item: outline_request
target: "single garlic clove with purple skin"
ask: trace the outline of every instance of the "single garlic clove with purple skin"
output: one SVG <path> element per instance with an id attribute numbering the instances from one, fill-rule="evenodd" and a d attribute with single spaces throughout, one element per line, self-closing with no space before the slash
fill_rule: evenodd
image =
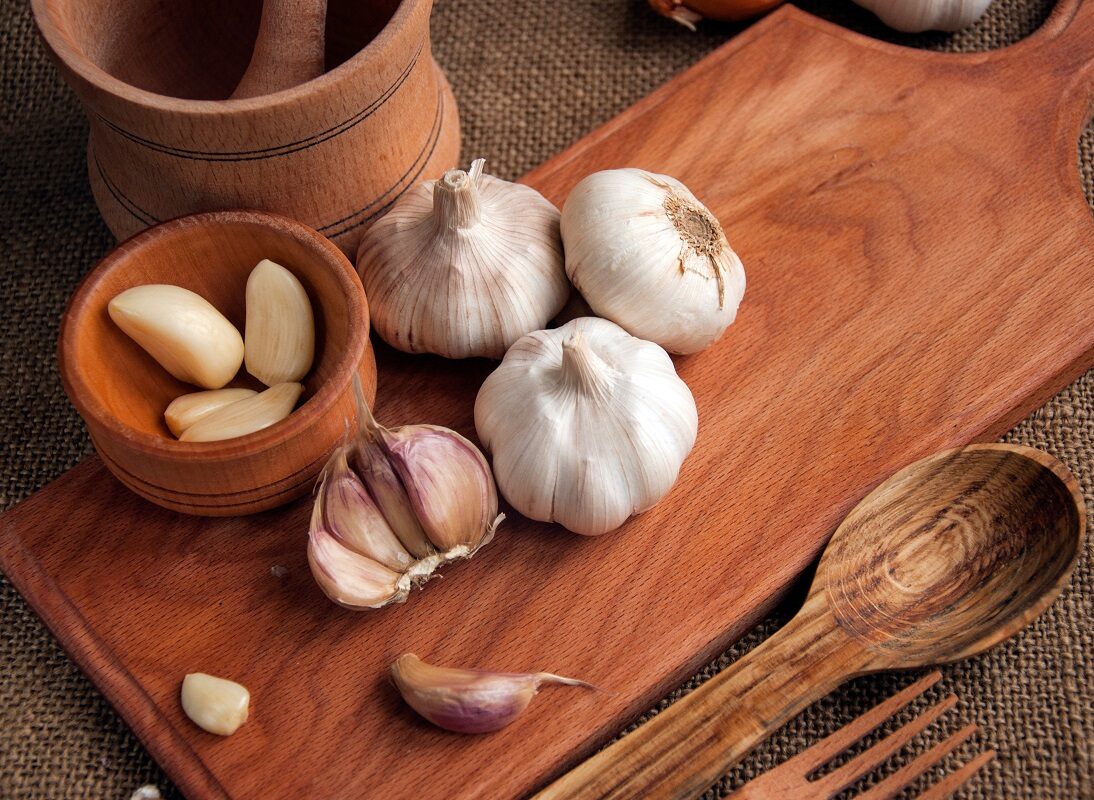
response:
<path id="1" fill-rule="evenodd" d="M 411 652 L 399 657 L 392 665 L 391 670 L 394 681 L 404 700 L 420 715 L 435 725 L 449 731 L 470 734 L 491 732 L 506 727 L 522 713 L 543 684 L 551 683 L 595 689 L 592 685 L 585 682 L 548 673 L 499 673 L 476 670 L 439 667 L 426 663 Z"/>

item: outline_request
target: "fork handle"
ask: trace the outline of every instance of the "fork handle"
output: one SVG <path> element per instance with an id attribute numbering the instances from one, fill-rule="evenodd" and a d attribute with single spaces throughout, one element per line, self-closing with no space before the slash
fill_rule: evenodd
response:
<path id="1" fill-rule="evenodd" d="M 822 594 L 811 596 L 796 616 L 767 641 L 632 732 L 566 774 L 534 796 L 536 800 L 581 800 L 630 798 L 688 800 L 701 794 L 749 751 L 810 704 L 864 670 L 868 660 L 864 649 L 841 630 L 828 612 Z"/>

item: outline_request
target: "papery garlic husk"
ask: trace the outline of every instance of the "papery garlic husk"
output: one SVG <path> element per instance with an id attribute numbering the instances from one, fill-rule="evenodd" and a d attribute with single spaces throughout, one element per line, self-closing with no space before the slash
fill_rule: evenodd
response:
<path id="1" fill-rule="evenodd" d="M 227 389 L 209 390 L 181 395 L 170 403 L 164 413 L 166 423 L 173 434 L 177 437 L 203 417 L 227 405 L 257 395 L 256 391 L 244 388 L 229 388 Z"/>
<path id="2" fill-rule="evenodd" d="M 246 284 L 245 363 L 248 372 L 267 386 L 300 381 L 310 370 L 314 355 L 314 323 L 312 307 L 303 285 L 287 268 L 265 258 L 252 271 Z"/>
<path id="3" fill-rule="evenodd" d="M 475 403 L 475 424 L 480 439 L 492 456 L 494 473 L 503 496 L 517 511 L 534 520 L 558 522 L 576 534 L 599 535 L 621 526 L 629 517 L 649 509 L 669 491 L 696 439 L 698 418 L 691 391 L 677 375 L 669 355 L 658 345 L 634 337 L 612 322 L 597 318 L 580 318 L 556 329 L 536 332 L 519 340 L 482 386 Z"/>
<path id="4" fill-rule="evenodd" d="M 282 383 L 247 398 L 242 399 L 222 407 L 204 416 L 186 429 L 179 437 L 179 441 L 201 442 L 226 440 L 250 434 L 264 429 L 286 418 L 291 414 L 305 388 L 299 383 Z"/>
<path id="5" fill-rule="evenodd" d="M 654 342 L 673 353 L 696 353 L 716 341 L 734 320 L 745 290 L 745 274 L 740 260 L 731 248 L 717 219 L 683 184 L 671 177 L 633 168 L 599 171 L 580 181 L 570 193 L 562 210 L 561 230 L 565 248 L 566 270 L 572 282 L 597 315 L 612 320 L 634 336 Z"/>
<path id="6" fill-rule="evenodd" d="M 898 31 L 914 33 L 930 30 L 957 31 L 971 26 L 986 12 L 991 0 L 854 0 L 857 4 L 873 12 L 882 22 Z"/>
<path id="7" fill-rule="evenodd" d="M 208 389 L 219 389 L 232 380 L 244 358 L 244 342 L 238 330 L 212 304 L 196 293 L 178 286 L 163 284 L 150 284 L 131 288 L 118 294 L 108 303 L 108 313 L 113 321 L 164 368 L 177 379 Z"/>
<path id="8" fill-rule="evenodd" d="M 472 734 L 494 731 L 506 726 L 522 713 L 543 684 L 558 684 L 596 689 L 586 682 L 549 673 L 502 673 L 441 667 L 428 664 L 411 652 L 399 657 L 390 667 L 395 684 L 405 701 L 420 715 L 437 726 L 453 732 Z"/>
<path id="9" fill-rule="evenodd" d="M 534 189 L 483 174 L 481 158 L 467 172 L 452 169 L 437 181 L 420 184 L 397 201 L 390 211 L 366 231 L 359 247 L 357 264 L 368 298 L 372 324 L 382 338 L 397 349 L 413 353 L 431 352 L 449 358 L 484 357 L 500 359 L 509 346 L 524 334 L 543 327 L 565 304 L 570 288 L 564 272 L 558 210 Z"/>
<path id="10" fill-rule="evenodd" d="M 491 540 L 504 515 L 498 514 L 498 497 L 493 477 L 484 456 L 470 441 L 451 429 L 430 425 L 411 425 L 387 430 L 375 421 L 356 383 L 360 430 L 347 444 L 335 451 L 325 467 L 317 493 L 309 531 L 308 558 L 315 579 L 329 599 L 350 609 L 376 608 L 405 601 L 411 589 L 430 579 L 438 568 L 457 559 L 469 558 Z"/>

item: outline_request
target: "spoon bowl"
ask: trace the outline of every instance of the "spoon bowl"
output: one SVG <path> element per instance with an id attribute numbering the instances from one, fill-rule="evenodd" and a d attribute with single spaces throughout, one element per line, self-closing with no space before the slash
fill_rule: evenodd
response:
<path id="1" fill-rule="evenodd" d="M 915 667 L 965 658 L 992 647 L 1022 629 L 1058 596 L 1078 557 L 1086 520 L 1083 498 L 1076 480 L 1058 460 L 1033 448 L 1004 444 L 987 444 L 947 451 L 919 460 L 882 483 L 852 510 L 833 536 L 819 564 L 812 592 L 824 594 L 826 605 L 840 627 L 874 656 L 878 669 Z"/>

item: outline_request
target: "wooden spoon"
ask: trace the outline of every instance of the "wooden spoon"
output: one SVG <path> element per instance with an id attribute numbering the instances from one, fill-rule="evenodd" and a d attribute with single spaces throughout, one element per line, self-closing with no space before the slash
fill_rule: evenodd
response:
<path id="1" fill-rule="evenodd" d="M 231 97 L 235 99 L 265 95 L 298 85 L 321 75 L 324 70 L 325 25 L 327 6 L 326 0 L 264 0 L 258 33 L 249 64 Z"/>
<path id="2" fill-rule="evenodd" d="M 856 506 L 837 529 L 822 556 L 807 599 L 798 614 L 769 640 L 637 729 L 547 787 L 537 798 L 690 798 L 698 796 L 750 750 L 796 714 L 852 677 L 875 671 L 912 668 L 966 658 L 990 648 L 1022 629 L 1058 596 L 1076 563 L 1087 518 L 1078 482 L 1059 461 L 1033 448 L 991 443 L 947 451 L 913 463 L 883 483 Z"/>

